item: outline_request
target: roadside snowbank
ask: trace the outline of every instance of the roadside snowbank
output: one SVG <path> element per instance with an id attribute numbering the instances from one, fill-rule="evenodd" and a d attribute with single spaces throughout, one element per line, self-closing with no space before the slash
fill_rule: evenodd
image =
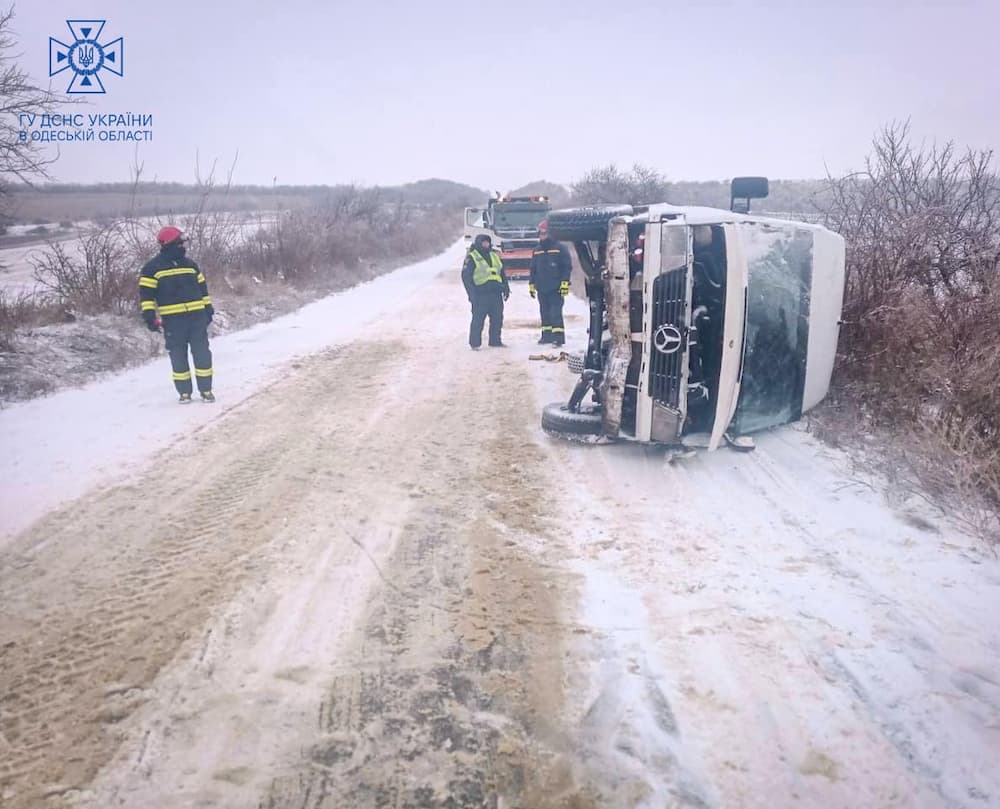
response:
<path id="1" fill-rule="evenodd" d="M 219 403 L 213 408 L 199 404 L 184 408 L 177 406 L 170 381 L 166 357 L 79 389 L 62 391 L 50 397 L 12 405 L 0 412 L 0 445 L 4 449 L 0 462 L 0 545 L 49 510 L 80 495 L 92 487 L 123 480 L 155 456 L 159 449 L 215 420 L 281 376 L 284 368 L 296 358 L 350 340 L 363 326 L 380 314 L 403 310 L 412 294 L 442 271 L 459 268 L 464 249 L 463 242 L 457 242 L 441 254 L 313 303 L 294 313 L 212 341 Z"/>

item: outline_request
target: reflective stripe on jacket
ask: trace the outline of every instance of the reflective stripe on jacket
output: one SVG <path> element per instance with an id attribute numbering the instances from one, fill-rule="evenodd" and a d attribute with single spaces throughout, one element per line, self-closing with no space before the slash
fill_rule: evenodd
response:
<path id="1" fill-rule="evenodd" d="M 572 264 L 568 249 L 560 243 L 548 239 L 540 242 L 538 246 L 533 252 L 530 267 L 530 282 L 534 284 L 539 292 L 558 292 L 562 282 L 571 280 Z"/>
<path id="2" fill-rule="evenodd" d="M 143 267 L 139 280 L 141 308 L 143 312 L 158 311 L 160 317 L 203 310 L 212 303 L 208 293 L 206 279 L 196 264 L 181 251 L 167 247 Z"/>

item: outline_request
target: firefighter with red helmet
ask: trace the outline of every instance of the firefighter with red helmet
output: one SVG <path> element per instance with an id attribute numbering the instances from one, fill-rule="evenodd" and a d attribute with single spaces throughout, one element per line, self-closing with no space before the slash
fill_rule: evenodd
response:
<path id="1" fill-rule="evenodd" d="M 162 329 L 171 363 L 173 382 L 183 405 L 192 401 L 192 372 L 188 358 L 189 349 L 194 362 L 193 375 L 203 402 L 214 402 L 212 356 L 209 346 L 208 331 L 214 312 L 205 277 L 195 262 L 186 256 L 182 231 L 175 227 L 167 225 L 158 232 L 159 254 L 144 265 L 140 274 L 139 283 L 142 316 L 149 330 L 158 332 Z"/>

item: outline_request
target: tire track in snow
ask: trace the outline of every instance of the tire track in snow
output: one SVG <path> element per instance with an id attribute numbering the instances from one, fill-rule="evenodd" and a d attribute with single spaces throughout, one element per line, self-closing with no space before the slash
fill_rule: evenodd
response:
<path id="1" fill-rule="evenodd" d="M 415 408 L 409 440 L 432 447 L 433 460 L 422 475 L 428 495 L 414 508 L 391 557 L 381 567 L 384 582 L 371 599 L 352 646 L 336 664 L 336 673 L 319 708 L 316 734 L 297 773 L 277 779 L 262 805 L 271 809 L 307 807 L 380 807 L 556 805 L 552 796 L 577 794 L 568 763 L 545 740 L 560 737 L 562 641 L 557 596 L 548 590 L 560 580 L 548 577 L 531 558 L 530 544 L 548 539 L 546 521 L 537 514 L 547 480 L 523 423 L 532 406 L 521 394 L 500 401 L 491 395 L 500 373 L 472 383 L 462 374 L 443 383 L 446 407 Z M 449 411 L 453 427 L 440 431 L 435 414 Z M 579 807 L 597 806 L 578 794 Z M 465 380 L 460 397 L 454 390 L 460 378 Z"/>
<path id="2" fill-rule="evenodd" d="M 141 481 L 81 500 L 40 523 L 16 542 L 0 573 L 0 600 L 5 606 L 0 622 L 0 731 L 11 747 L 0 763 L 0 796 L 12 807 L 33 805 L 41 795 L 59 795 L 80 788 L 111 753 L 120 739 L 117 726 L 149 698 L 147 690 L 157 673 L 213 610 L 260 561 L 260 552 L 296 508 L 306 489 L 309 474 L 327 451 L 324 441 L 333 431 L 361 423 L 369 406 L 360 396 L 345 406 L 325 435 L 302 429 L 333 382 L 383 373 L 389 358 L 400 353 L 401 345 L 377 344 L 329 352 L 308 362 L 294 380 L 271 389 L 271 397 L 259 397 L 247 410 L 166 456 Z"/>

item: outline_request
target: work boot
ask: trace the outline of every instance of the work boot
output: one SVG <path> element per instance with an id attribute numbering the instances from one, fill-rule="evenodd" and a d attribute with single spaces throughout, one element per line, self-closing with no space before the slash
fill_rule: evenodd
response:
<path id="1" fill-rule="evenodd" d="M 476 351 L 477 351 L 481 350 L 481 346 L 470 346 L 471 350 Z"/>
<path id="2" fill-rule="evenodd" d="M 179 404 L 188 404 L 192 402 L 192 395 L 189 393 L 182 393 L 179 397 Z"/>
<path id="3" fill-rule="evenodd" d="M 501 347 L 505 348 L 508 347 L 506 343 L 501 342 L 497 342 L 499 343 L 489 343 L 490 348 L 491 347 Z"/>
<path id="4" fill-rule="evenodd" d="M 214 403 L 216 400 L 214 395 L 212 391 L 205 391 L 201 393 L 201 398 L 203 402 L 208 403 Z"/>

